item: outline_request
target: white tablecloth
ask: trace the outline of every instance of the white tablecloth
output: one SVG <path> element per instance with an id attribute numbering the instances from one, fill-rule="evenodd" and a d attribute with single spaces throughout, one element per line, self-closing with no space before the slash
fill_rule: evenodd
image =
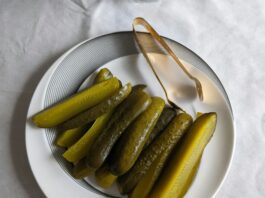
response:
<path id="1" fill-rule="evenodd" d="M 0 197 L 11 198 L 22 197 L 44 197 L 34 179 L 27 161 L 24 139 L 24 125 L 26 113 L 32 93 L 41 77 L 51 64 L 61 54 L 70 47 L 85 39 L 115 31 L 130 30 L 132 19 L 137 16 L 141 16 L 147 19 L 161 34 L 176 40 L 193 50 L 203 58 L 213 69 L 221 79 L 231 100 L 237 125 L 237 139 L 236 150 L 232 166 L 226 181 L 217 195 L 218 198 L 229 197 L 233 198 L 242 197 L 260 198 L 265 196 L 265 64 L 265 0 L 244 1 L 236 0 L 204 0 L 198 1 L 164 0 L 152 1 L 112 0 L 93 1 L 85 0 L 44 1 L 40 0 L 0 0 L 0 117 Z"/>

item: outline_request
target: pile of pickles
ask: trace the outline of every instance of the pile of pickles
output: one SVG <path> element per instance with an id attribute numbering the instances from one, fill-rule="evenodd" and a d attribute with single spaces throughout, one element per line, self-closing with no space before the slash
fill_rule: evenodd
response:
<path id="1" fill-rule="evenodd" d="M 31 118 L 36 127 L 47 128 L 57 127 L 58 134 L 55 145 L 66 149 L 62 156 L 73 165 L 72 175 L 79 180 L 94 174 L 98 185 L 104 188 L 109 188 L 116 181 L 121 194 L 134 198 L 170 198 L 183 197 L 190 186 L 197 171 L 204 149 L 215 131 L 217 119 L 216 113 L 200 113 L 194 122 L 190 115 L 167 106 L 162 98 L 151 96 L 145 91 L 146 86 L 141 84 L 133 86 L 130 83 L 123 85 L 118 78 L 114 77 L 108 69 L 104 68 L 98 72 L 92 86 L 38 113 Z"/>

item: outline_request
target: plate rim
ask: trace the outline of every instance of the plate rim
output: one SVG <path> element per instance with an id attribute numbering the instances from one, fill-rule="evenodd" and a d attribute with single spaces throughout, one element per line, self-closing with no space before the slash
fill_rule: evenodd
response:
<path id="1" fill-rule="evenodd" d="M 30 101 L 27 113 L 27 116 L 25 124 L 25 141 L 26 147 L 27 157 L 30 167 L 30 168 L 37 183 L 39 187 L 42 191 L 44 195 L 48 197 L 42 185 L 39 181 L 35 173 L 32 168 L 32 163 L 30 159 L 29 153 L 28 142 L 27 128 L 29 123 L 28 124 L 30 106 L 31 106 L 33 99 L 36 94 L 37 90 L 42 82 L 43 84 L 46 79 L 43 94 L 45 94 L 47 90 L 48 83 L 53 75 L 54 72 L 63 60 L 68 56 L 74 51 L 82 45 L 94 40 L 99 39 L 103 37 L 107 37 L 116 34 L 131 34 L 134 32 L 130 31 L 115 31 L 117 32 L 112 32 L 107 34 L 103 34 L 98 36 L 87 39 L 78 43 L 66 51 L 53 63 L 51 65 L 43 75 L 40 79 L 40 80 L 35 89 Z M 231 168 L 232 163 L 234 158 L 234 155 L 236 147 L 236 127 L 233 110 L 232 106 L 225 88 L 224 87 L 224 86 L 219 78 L 210 66 L 196 53 L 195 52 L 184 45 L 170 38 L 164 36 L 162 37 L 174 43 L 176 43 L 190 52 L 202 61 L 208 68 L 214 76 L 220 83 L 222 89 L 227 100 L 228 105 L 230 109 L 231 116 L 233 125 L 233 131 L 232 136 L 233 140 L 232 143 L 233 143 L 229 161 L 229 163 L 225 172 L 222 179 L 221 180 L 219 185 L 211 197 L 215 197 L 218 192 L 226 179 Z M 44 98 L 43 97 L 41 103 L 43 103 Z"/>

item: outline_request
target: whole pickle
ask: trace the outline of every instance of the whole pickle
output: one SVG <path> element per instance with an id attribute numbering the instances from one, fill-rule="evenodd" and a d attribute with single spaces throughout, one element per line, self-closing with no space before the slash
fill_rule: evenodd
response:
<path id="1" fill-rule="evenodd" d="M 139 90 L 133 90 L 131 94 L 119 105 L 113 114 L 108 124 L 102 133 L 101 133 L 92 146 L 87 155 L 87 165 L 93 168 L 99 168 L 103 163 L 109 154 L 112 148 L 120 136 L 124 131 L 135 119 L 137 117 L 150 105 L 151 101 L 150 96 L 143 91 L 138 89 Z"/>
<path id="2" fill-rule="evenodd" d="M 191 182 L 194 175 L 194 168 L 198 162 L 206 146 L 213 135 L 216 127 L 217 117 L 216 113 L 206 113 L 198 117 L 181 143 L 180 148 L 175 150 L 172 154 L 167 165 L 163 171 L 157 182 L 154 186 L 149 196 L 153 198 L 178 198 L 183 197 L 183 194 L 188 190 L 184 188 L 187 188 Z"/>
<path id="3" fill-rule="evenodd" d="M 91 108 L 81 113 L 62 124 L 62 128 L 65 129 L 69 129 L 79 127 L 84 125 L 94 120 L 100 116 L 112 110 L 120 104 L 130 93 L 132 88 L 130 83 L 128 83 L 116 92 L 109 98 L 105 100 Z"/>
<path id="4" fill-rule="evenodd" d="M 158 97 L 152 97 L 152 102 L 148 108 L 139 116 L 136 119 L 126 130 L 122 135 L 116 144 L 112 152 L 111 151 L 111 156 L 110 169 L 113 174 L 118 176 L 122 175 L 130 169 L 136 161 L 142 150 L 144 145 L 148 138 L 150 133 L 154 127 L 164 107 L 165 103 L 163 99 Z"/>
<path id="5" fill-rule="evenodd" d="M 132 168 L 125 174 L 118 178 L 119 188 L 122 194 L 126 194 L 132 191 L 135 186 L 146 173 L 147 171 L 160 154 L 165 151 L 168 147 L 172 145 L 174 146 L 180 139 L 187 130 L 192 123 L 192 117 L 186 113 L 182 113 L 173 118 L 173 119 L 165 130 L 161 133 L 159 137 L 156 138 L 154 142 L 149 145 L 148 148 L 143 151 Z"/>
<path id="6" fill-rule="evenodd" d="M 46 128 L 54 127 L 66 121 L 72 117 L 93 106 L 105 100 L 115 93 L 120 87 L 120 81 L 116 78 L 112 78 L 92 86 L 82 91 L 77 93 L 71 97 L 60 102 L 55 105 L 44 110 L 40 112 L 33 116 L 32 120 L 35 125 L 39 127 Z"/>

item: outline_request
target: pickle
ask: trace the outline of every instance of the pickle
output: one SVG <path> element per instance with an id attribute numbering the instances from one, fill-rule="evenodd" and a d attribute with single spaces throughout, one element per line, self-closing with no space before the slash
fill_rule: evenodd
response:
<path id="1" fill-rule="evenodd" d="M 79 160 L 83 157 L 84 157 L 87 151 L 94 140 L 100 132 L 106 123 L 110 116 L 112 112 L 108 112 L 110 113 L 103 115 L 96 120 L 92 126 L 82 138 L 78 138 L 78 143 L 66 152 L 65 153 L 65 157 L 72 160 L 73 163 L 78 163 L 74 166 L 73 171 L 73 176 L 76 178 L 80 179 L 85 177 L 91 174 L 94 170 L 89 167 L 87 167 L 85 163 L 85 159 Z M 94 81 L 94 84 L 102 82 L 114 76 L 112 74 L 108 69 L 104 68 L 98 72 Z M 67 133 L 59 140 L 61 140 L 60 142 L 67 140 L 66 138 L 68 137 Z M 72 129 L 65 131 L 67 132 L 71 132 L 83 127 L 85 126 L 83 126 L 76 129 Z M 73 135 L 72 139 L 76 138 L 77 137 Z M 69 139 L 70 142 L 70 136 L 68 139 Z"/>
<path id="2" fill-rule="evenodd" d="M 72 174 L 74 178 L 78 179 L 82 179 L 86 177 L 91 175 L 95 170 L 86 166 L 85 159 L 80 160 L 75 166 L 74 166 Z"/>
<path id="3" fill-rule="evenodd" d="M 71 146 L 77 141 L 81 138 L 88 129 L 89 127 L 88 125 L 84 125 L 84 126 L 68 130 L 62 131 L 56 139 L 56 145 L 62 147 L 69 147 Z"/>
<path id="4" fill-rule="evenodd" d="M 105 129 L 102 132 L 96 140 L 88 152 L 87 159 L 87 165 L 93 168 L 99 168 L 103 163 L 109 154 L 112 148 L 120 136 L 124 131 L 135 119 L 137 117 L 150 105 L 151 99 L 149 95 L 143 91 L 138 89 L 139 90 L 133 90 L 131 94 L 118 106 Z"/>
<path id="5" fill-rule="evenodd" d="M 138 197 L 144 198 L 148 195 L 157 179 L 161 172 L 170 153 L 171 150 L 172 152 L 172 149 L 169 149 L 168 152 L 165 152 L 165 151 L 158 156 L 158 157 L 152 164 L 146 173 L 137 184 L 135 188 L 133 190 L 131 194 L 130 192 L 129 198 L 140 198 Z"/>
<path id="6" fill-rule="evenodd" d="M 187 130 L 192 123 L 192 117 L 186 113 L 182 113 L 173 118 L 173 119 L 168 126 L 148 147 L 148 148 L 143 151 L 132 168 L 125 174 L 118 178 L 119 189 L 122 194 L 126 194 L 132 191 L 135 186 L 146 173 L 152 164 L 162 152 L 163 152 L 169 147 L 176 145 L 176 144 Z"/>
<path id="7" fill-rule="evenodd" d="M 181 191 L 180 194 L 179 198 L 180 197 L 184 197 L 184 196 L 190 187 L 194 179 L 194 177 L 195 177 L 199 167 L 201 161 L 202 155 L 201 155 L 199 159 L 194 166 L 191 171 L 186 182 L 185 182 L 184 186 Z"/>
<path id="8" fill-rule="evenodd" d="M 68 130 L 66 130 L 60 133 L 56 140 L 56 145 L 62 147 L 68 147 L 72 146 L 75 142 L 81 138 L 91 125 L 92 124 L 87 124 L 87 125 L 72 129 Z M 98 72 L 94 81 L 94 84 L 102 82 L 114 76 L 112 74 L 108 69 L 104 68 Z"/>
<path id="9" fill-rule="evenodd" d="M 92 144 L 93 144 L 95 140 L 103 130 L 107 124 L 111 116 L 112 112 L 110 112 L 108 113 L 103 115 L 96 120 L 88 131 L 74 144 L 64 152 L 63 157 L 68 161 L 74 163 L 78 162 L 81 159 L 85 157 Z"/>
<path id="10" fill-rule="evenodd" d="M 120 104 L 130 93 L 132 88 L 130 83 L 129 83 L 125 85 L 125 86 L 121 88 L 116 92 L 109 98 L 105 100 L 91 108 L 81 113 L 69 120 L 62 124 L 62 128 L 65 129 L 69 129 L 79 127 L 84 125 L 94 120 L 100 116 L 112 110 Z"/>
<path id="11" fill-rule="evenodd" d="M 163 99 L 158 97 L 152 97 L 152 102 L 148 108 L 139 116 L 136 119 L 126 130 L 122 135 L 116 144 L 111 154 L 110 170 L 113 174 L 117 176 L 122 175 L 130 169 L 133 165 L 137 159 L 141 152 L 145 143 L 148 138 L 150 133 L 154 127 L 164 107 L 165 103 Z"/>
<path id="12" fill-rule="evenodd" d="M 183 141 L 180 146 L 180 148 L 175 151 L 169 161 L 166 168 L 163 171 L 157 182 L 154 186 L 150 194 L 150 198 L 177 198 L 182 197 L 183 193 L 187 192 L 187 184 L 191 184 L 192 179 L 191 179 L 194 175 L 194 168 L 196 164 L 200 158 L 205 148 L 212 136 L 214 132 L 216 127 L 217 117 L 216 113 L 207 113 L 198 117 L 194 123 L 189 130 Z"/>
<path id="13" fill-rule="evenodd" d="M 113 175 L 110 171 L 108 165 L 109 164 L 104 163 L 95 173 L 95 178 L 98 185 L 103 188 L 108 188 L 116 181 L 117 177 L 118 176 Z"/>
<path id="14" fill-rule="evenodd" d="M 120 87 L 120 81 L 116 78 L 112 78 L 92 86 L 82 91 L 77 93 L 71 97 L 60 102 L 55 105 L 44 110 L 33 116 L 32 120 L 35 125 L 39 127 L 46 128 L 54 127 L 64 122 L 70 118 L 95 105 L 105 100 L 115 93 Z"/>
<path id="15" fill-rule="evenodd" d="M 106 68 L 104 68 L 100 70 L 97 74 L 94 80 L 94 84 L 102 82 L 113 77 L 113 74 Z"/>
<path id="16" fill-rule="evenodd" d="M 150 135 L 144 147 L 145 148 L 160 134 L 168 125 L 172 119 L 176 116 L 176 111 L 173 109 L 169 107 L 165 107 L 154 128 L 150 134 Z"/>

